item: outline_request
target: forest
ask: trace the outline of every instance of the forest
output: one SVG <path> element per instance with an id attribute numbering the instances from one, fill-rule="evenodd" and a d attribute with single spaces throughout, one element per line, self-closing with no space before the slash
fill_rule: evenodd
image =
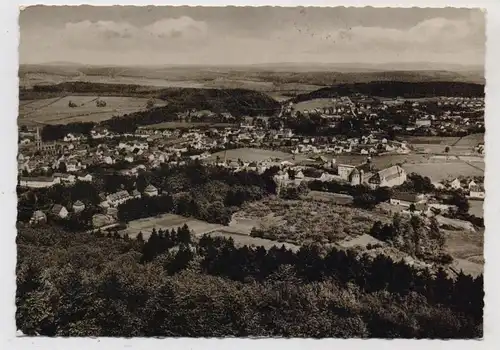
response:
<path id="1" fill-rule="evenodd" d="M 359 258 L 354 252 L 334 249 L 328 250 L 318 246 L 306 246 L 295 252 L 276 247 L 266 251 L 261 247 L 236 247 L 231 239 L 203 237 L 197 241 L 192 240 L 187 226 L 171 231 L 154 231 L 146 243 L 140 235 L 135 239 L 110 235 L 65 233 L 54 228 L 36 229 L 19 224 L 17 240 L 18 246 L 16 312 L 16 326 L 26 334 L 50 336 L 162 336 L 169 337 L 276 336 L 280 337 L 441 338 L 482 338 L 483 296 L 483 277 L 472 278 L 461 273 L 451 280 L 442 269 L 433 276 L 428 270 L 417 271 L 401 262 L 396 262 L 380 256 L 374 259 L 364 256 Z"/>
<path id="2" fill-rule="evenodd" d="M 352 96 L 358 94 L 382 97 L 390 97 L 417 98 L 441 96 L 454 97 L 484 97 L 484 84 L 480 84 L 461 82 L 414 82 L 392 81 L 374 81 L 366 83 L 340 84 L 329 87 L 322 88 L 308 93 L 297 95 L 293 100 L 294 103 L 320 98 L 330 98 L 342 96 Z"/>

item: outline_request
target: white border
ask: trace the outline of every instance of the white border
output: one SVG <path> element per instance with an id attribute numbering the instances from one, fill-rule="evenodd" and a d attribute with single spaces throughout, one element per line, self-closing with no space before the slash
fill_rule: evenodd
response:
<path id="1" fill-rule="evenodd" d="M 28 338 L 16 338 L 14 318 L 15 310 L 14 300 L 15 290 L 15 260 L 16 256 L 15 237 L 16 200 L 15 187 L 17 172 L 16 164 L 18 87 L 17 71 L 18 65 L 18 27 L 17 23 L 18 7 L 29 3 L 0 0 L 0 38 L 2 45 L 0 56 L 0 104 L 3 115 L 0 131 L 1 159 L 0 204 L 1 202 L 0 219 L 1 278 L 0 299 L 0 329 L 3 348 L 82 349 L 90 346 L 104 349 L 129 347 L 150 349 L 156 346 L 184 349 L 232 349 L 236 347 L 243 349 L 253 349 L 256 345 L 268 348 L 286 346 L 289 350 L 311 347 L 326 349 L 337 347 L 354 349 L 365 348 L 420 349 L 423 345 L 428 349 L 441 348 L 466 349 L 470 347 L 491 349 L 498 348 L 500 333 L 500 307 L 498 282 L 498 254 L 496 250 L 500 247 L 500 238 L 496 230 L 500 213 L 500 183 L 497 179 L 500 153 L 500 137 L 496 137 L 500 126 L 500 114 L 495 102 L 500 100 L 500 52 L 499 48 L 500 20 L 500 0 L 469 1 L 465 0 L 439 1 L 366 1 L 354 0 L 342 2 L 329 0 L 305 2 L 287 0 L 265 1 L 232 1 L 230 5 L 239 6 L 249 5 L 258 6 L 270 5 L 281 6 L 358 6 L 391 7 L 478 7 L 487 9 L 487 24 L 486 91 L 486 179 L 485 222 L 486 226 L 485 249 L 485 285 L 486 299 L 484 330 L 485 337 L 483 341 L 473 341 L 349 340 L 273 340 L 227 339 L 222 341 L 211 339 L 166 339 L 74 338 L 70 339 Z M 223 1 L 149 1 L 141 3 L 129 0 L 118 2 L 89 0 L 84 4 L 97 5 L 199 5 L 224 6 L 229 4 Z M 34 2 L 30 4 L 78 5 L 83 3 L 68 0 Z"/>

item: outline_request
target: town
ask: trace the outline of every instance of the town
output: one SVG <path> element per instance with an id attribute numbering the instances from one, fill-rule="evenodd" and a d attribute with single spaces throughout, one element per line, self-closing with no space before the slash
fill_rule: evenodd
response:
<path id="1" fill-rule="evenodd" d="M 16 282 L 16 326 L 19 336 L 67 337 L 336 338 L 483 339 L 484 279 L 484 241 L 486 229 L 483 207 L 486 199 L 485 160 L 486 146 L 485 100 L 485 11 L 469 8 L 332 8 L 140 6 L 37 6 L 22 8 L 20 19 L 17 155 Z"/>
<path id="2" fill-rule="evenodd" d="M 484 198 L 484 143 L 481 132 L 484 128 L 484 99 L 444 97 L 410 101 L 400 98 L 382 100 L 366 96 L 357 96 L 350 98 L 317 99 L 305 102 L 324 106 L 306 109 L 302 103 L 285 102 L 278 115 L 234 118 L 230 113 L 219 114 L 206 110 L 190 110 L 174 115 L 176 121 L 138 127 L 133 133 L 116 133 L 96 124 L 87 134 L 68 133 L 58 140 L 45 141 L 40 126 L 24 127 L 20 133 L 20 149 L 18 158 L 20 209 L 19 218 L 33 226 L 48 222 L 75 230 L 119 232 L 123 235 L 148 234 L 135 226 L 145 230 L 170 225 L 162 218 L 150 217 L 148 225 L 123 220 L 127 202 L 145 198 L 159 197 L 171 202 L 173 193 L 154 178 L 173 170 L 164 170 L 193 166 L 216 167 L 234 173 L 252 172 L 259 175 L 270 174 L 276 186 L 271 195 L 284 198 L 291 192 L 306 188 L 308 193 L 300 198 L 326 198 L 332 203 L 412 216 L 417 215 L 437 218 L 440 226 L 475 231 L 483 226 L 481 209 Z M 327 120 L 327 127 L 333 129 L 344 123 L 362 123 L 362 130 L 357 136 L 342 134 L 331 136 L 302 134 L 293 121 L 300 118 L 319 123 L 318 131 Z M 241 227 L 242 214 L 233 208 L 228 219 L 208 221 L 230 227 L 216 229 L 209 225 L 195 233 L 199 236 L 208 233 L 236 234 L 236 242 L 245 234 L 245 243 L 260 224 L 254 221 L 255 227 Z M 463 266 L 478 274 L 477 264 L 469 262 Z M 284 235 L 278 242 L 299 243 Z M 370 193 L 382 189 L 387 191 L 376 198 Z M 149 216 L 146 212 L 134 215 L 144 221 Z M 72 190 L 75 186 L 87 189 L 80 192 Z M 33 196 L 47 199 L 33 202 Z M 366 189 L 363 194 L 357 188 Z"/>

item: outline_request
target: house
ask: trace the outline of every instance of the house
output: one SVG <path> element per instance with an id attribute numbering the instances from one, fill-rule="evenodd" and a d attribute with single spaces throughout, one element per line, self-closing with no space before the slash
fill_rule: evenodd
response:
<path id="1" fill-rule="evenodd" d="M 122 190 L 107 196 L 106 199 L 110 206 L 116 207 L 117 206 L 129 200 L 131 197 L 127 191 L 123 190 Z"/>
<path id="2" fill-rule="evenodd" d="M 46 215 L 42 211 L 38 210 L 34 212 L 31 218 L 29 223 L 33 225 L 47 221 L 47 219 Z"/>
<path id="3" fill-rule="evenodd" d="M 72 207 L 74 212 L 77 213 L 78 213 L 84 210 L 85 208 L 85 207 L 84 203 L 79 200 L 75 201 L 77 202 L 74 202 Z"/>
<path id="4" fill-rule="evenodd" d="M 406 171 L 400 166 L 396 165 L 382 170 L 376 173 L 368 179 L 368 183 L 372 188 L 383 187 L 392 187 L 402 185 L 406 181 L 407 177 Z"/>
<path id="5" fill-rule="evenodd" d="M 459 179 L 458 178 L 454 179 L 450 184 L 450 187 L 454 189 L 460 189 L 461 187 L 461 183 Z"/>
<path id="6" fill-rule="evenodd" d="M 431 120 L 429 119 L 417 119 L 415 123 L 415 125 L 417 128 L 422 127 L 430 127 L 431 125 Z"/>
<path id="7" fill-rule="evenodd" d="M 469 197 L 472 199 L 484 199 L 485 197 L 485 192 L 483 188 L 479 186 L 475 185 L 477 186 L 472 186 L 469 191 Z"/>
<path id="8" fill-rule="evenodd" d="M 32 188 L 41 188 L 50 187 L 61 182 L 61 179 L 57 177 L 52 176 L 50 177 L 21 177 L 19 183 L 20 187 L 21 186 Z"/>
<path id="9" fill-rule="evenodd" d="M 144 191 L 144 195 L 149 197 L 153 197 L 158 195 L 158 191 L 157 188 L 150 184 L 150 185 L 147 186 Z"/>
<path id="10" fill-rule="evenodd" d="M 80 175 L 76 178 L 80 181 L 91 182 L 93 178 L 91 174 L 87 174 L 83 175 L 84 174 Z"/>
<path id="11" fill-rule="evenodd" d="M 390 199 L 390 204 L 395 205 L 397 205 L 405 207 L 409 207 L 413 204 L 415 205 L 419 203 L 423 203 L 425 200 L 423 195 L 421 194 L 406 192 L 398 192 L 400 193 L 395 193 Z"/>
<path id="12" fill-rule="evenodd" d="M 471 180 L 468 185 L 468 189 L 470 190 L 472 188 L 477 186 L 476 182 L 473 181 L 475 180 Z"/>
<path id="13" fill-rule="evenodd" d="M 67 217 L 69 212 L 68 211 L 65 207 L 59 204 L 55 204 L 50 210 L 50 214 L 52 215 L 60 218 L 63 219 Z"/>
<path id="14" fill-rule="evenodd" d="M 352 165 L 349 165 L 339 164 L 337 168 L 338 174 L 343 180 L 349 180 L 349 177 L 350 175 L 356 167 Z"/>
<path id="15" fill-rule="evenodd" d="M 60 183 L 69 184 L 74 184 L 75 182 L 75 176 L 71 174 L 55 173 L 54 176 L 55 178 L 59 178 L 60 179 Z"/>

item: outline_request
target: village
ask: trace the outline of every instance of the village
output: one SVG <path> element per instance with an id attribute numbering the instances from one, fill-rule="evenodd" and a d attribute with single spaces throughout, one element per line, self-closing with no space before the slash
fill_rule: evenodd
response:
<path id="1" fill-rule="evenodd" d="M 73 186 L 77 182 L 94 182 L 102 171 L 136 179 L 141 173 L 167 166 L 182 166 L 194 161 L 228 169 L 234 172 L 251 171 L 261 174 L 274 167 L 280 170 L 273 178 L 277 184 L 277 195 L 283 188 L 294 187 L 316 181 L 340 183 L 355 187 L 361 185 L 374 190 L 378 188 L 401 188 L 406 182 L 412 166 L 417 167 L 424 161 L 436 164 L 444 160 L 445 164 L 468 164 L 472 167 L 474 161 L 483 161 L 484 142 L 468 143 L 466 147 L 457 146 L 457 140 L 447 145 L 411 139 L 392 139 L 375 126 L 360 137 L 336 136 L 302 136 L 282 125 L 277 129 L 269 127 L 269 118 L 244 118 L 239 125 L 220 127 L 155 128 L 145 127 L 138 128 L 135 133 L 116 134 L 102 127 L 95 127 L 87 136 L 69 133 L 61 140 L 53 142 L 43 142 L 39 128 L 22 131 L 20 137 L 20 150 L 18 158 L 19 186 L 26 189 L 48 188 L 55 185 Z M 162 195 L 157 188 L 150 184 L 140 191 L 136 188 L 130 191 L 122 190 L 110 193 L 100 193 L 100 213 L 95 214 L 93 220 L 94 229 L 116 225 L 118 221 L 117 207 L 131 199 Z M 358 118 L 374 117 L 377 110 L 382 110 L 407 103 L 396 100 L 384 101 L 372 108 L 367 100 L 332 99 L 333 107 L 296 112 L 294 105 L 289 103 L 284 112 L 296 118 L 296 113 L 308 114 L 321 113 L 323 118 L 335 119 L 331 113 L 352 113 Z M 451 206 L 427 194 L 397 190 L 387 201 L 394 211 L 416 215 L 431 215 L 437 211 L 449 210 Z M 458 173 L 453 177 L 431 179 L 434 189 L 447 189 L 461 191 L 470 201 L 482 201 L 484 197 L 484 177 Z M 458 130 L 471 121 L 452 117 L 446 110 L 438 119 L 433 114 L 410 118 L 415 124 L 407 130 L 415 128 L 428 134 L 445 127 Z M 64 219 L 71 213 L 77 215 L 85 209 L 85 204 L 80 199 L 67 208 L 55 202 L 52 207 L 34 211 L 30 223 L 46 221 L 47 215 Z M 484 101 L 475 99 L 439 98 L 437 105 L 465 108 L 466 112 L 483 108 Z M 187 115 L 201 118 L 214 115 L 208 111 L 190 111 L 179 117 L 184 120 Z M 411 102 L 411 107 L 418 116 L 420 102 Z M 482 119 L 471 122 L 481 128 Z M 231 121 L 231 116 L 226 113 L 223 118 Z M 352 195 L 347 202 L 352 202 Z"/>

